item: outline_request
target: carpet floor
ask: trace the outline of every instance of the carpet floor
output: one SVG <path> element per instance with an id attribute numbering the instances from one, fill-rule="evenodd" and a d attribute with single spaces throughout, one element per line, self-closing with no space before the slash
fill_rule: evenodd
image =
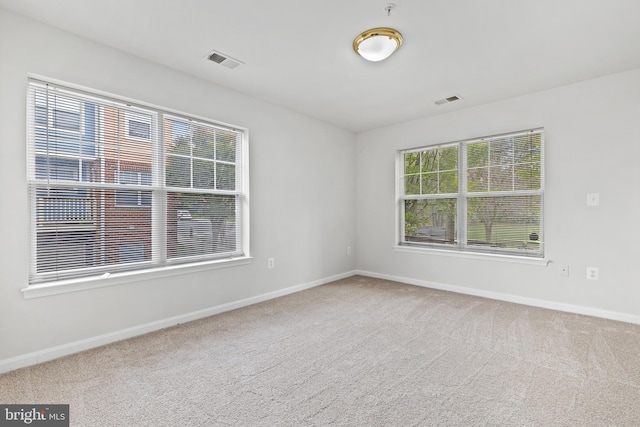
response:
<path id="1" fill-rule="evenodd" d="M 356 276 L 309 290 L 0 375 L 0 403 L 70 403 L 71 426 L 534 426 L 640 426 L 640 326 Z"/>

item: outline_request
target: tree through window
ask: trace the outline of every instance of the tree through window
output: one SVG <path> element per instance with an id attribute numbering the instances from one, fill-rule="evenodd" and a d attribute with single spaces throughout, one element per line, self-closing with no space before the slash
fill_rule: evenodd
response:
<path id="1" fill-rule="evenodd" d="M 400 173 L 401 245 L 424 246 L 537 256 L 543 256 L 542 237 L 543 170 L 543 131 L 539 129 L 443 145 L 435 147 L 424 147 L 400 152 Z"/>

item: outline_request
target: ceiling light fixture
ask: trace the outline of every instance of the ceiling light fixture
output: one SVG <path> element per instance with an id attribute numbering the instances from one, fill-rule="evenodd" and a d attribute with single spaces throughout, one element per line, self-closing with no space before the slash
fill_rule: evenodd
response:
<path id="1" fill-rule="evenodd" d="M 353 48 L 356 53 L 369 61 L 376 62 L 381 61 L 387 58 L 402 46 L 403 38 L 400 32 L 392 28 L 384 27 L 380 27 L 367 30 L 358 35 L 353 42 Z M 389 16 L 395 5 L 391 3 L 384 8 Z"/>

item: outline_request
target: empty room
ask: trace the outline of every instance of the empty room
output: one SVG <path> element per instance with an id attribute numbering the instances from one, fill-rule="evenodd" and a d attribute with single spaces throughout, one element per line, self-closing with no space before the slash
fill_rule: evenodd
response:
<path id="1" fill-rule="evenodd" d="M 483 0 L 307 1 L 209 0 L 0 0 L 0 425 L 147 426 L 557 426 L 640 426 L 640 281 L 634 266 L 640 259 L 636 238 L 640 233 L 640 3 L 635 0 Z"/>

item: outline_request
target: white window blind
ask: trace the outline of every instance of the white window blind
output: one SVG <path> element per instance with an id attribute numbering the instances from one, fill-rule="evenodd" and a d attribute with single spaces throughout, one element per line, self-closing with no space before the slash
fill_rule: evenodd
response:
<path id="1" fill-rule="evenodd" d="M 243 163 L 246 138 L 244 131 L 151 108 L 31 79 L 28 88 L 28 174 L 31 222 L 31 284 L 81 277 L 89 277 L 114 272 L 161 267 L 171 263 L 186 263 L 241 256 L 245 254 L 243 217 L 247 214 L 244 181 L 246 173 Z"/>
<path id="2" fill-rule="evenodd" d="M 400 203 L 401 233 L 400 244 L 410 246 L 428 246 L 486 252 L 505 253 L 539 257 L 543 256 L 543 131 L 539 129 L 526 131 L 437 146 L 406 150 L 399 152 Z"/>

